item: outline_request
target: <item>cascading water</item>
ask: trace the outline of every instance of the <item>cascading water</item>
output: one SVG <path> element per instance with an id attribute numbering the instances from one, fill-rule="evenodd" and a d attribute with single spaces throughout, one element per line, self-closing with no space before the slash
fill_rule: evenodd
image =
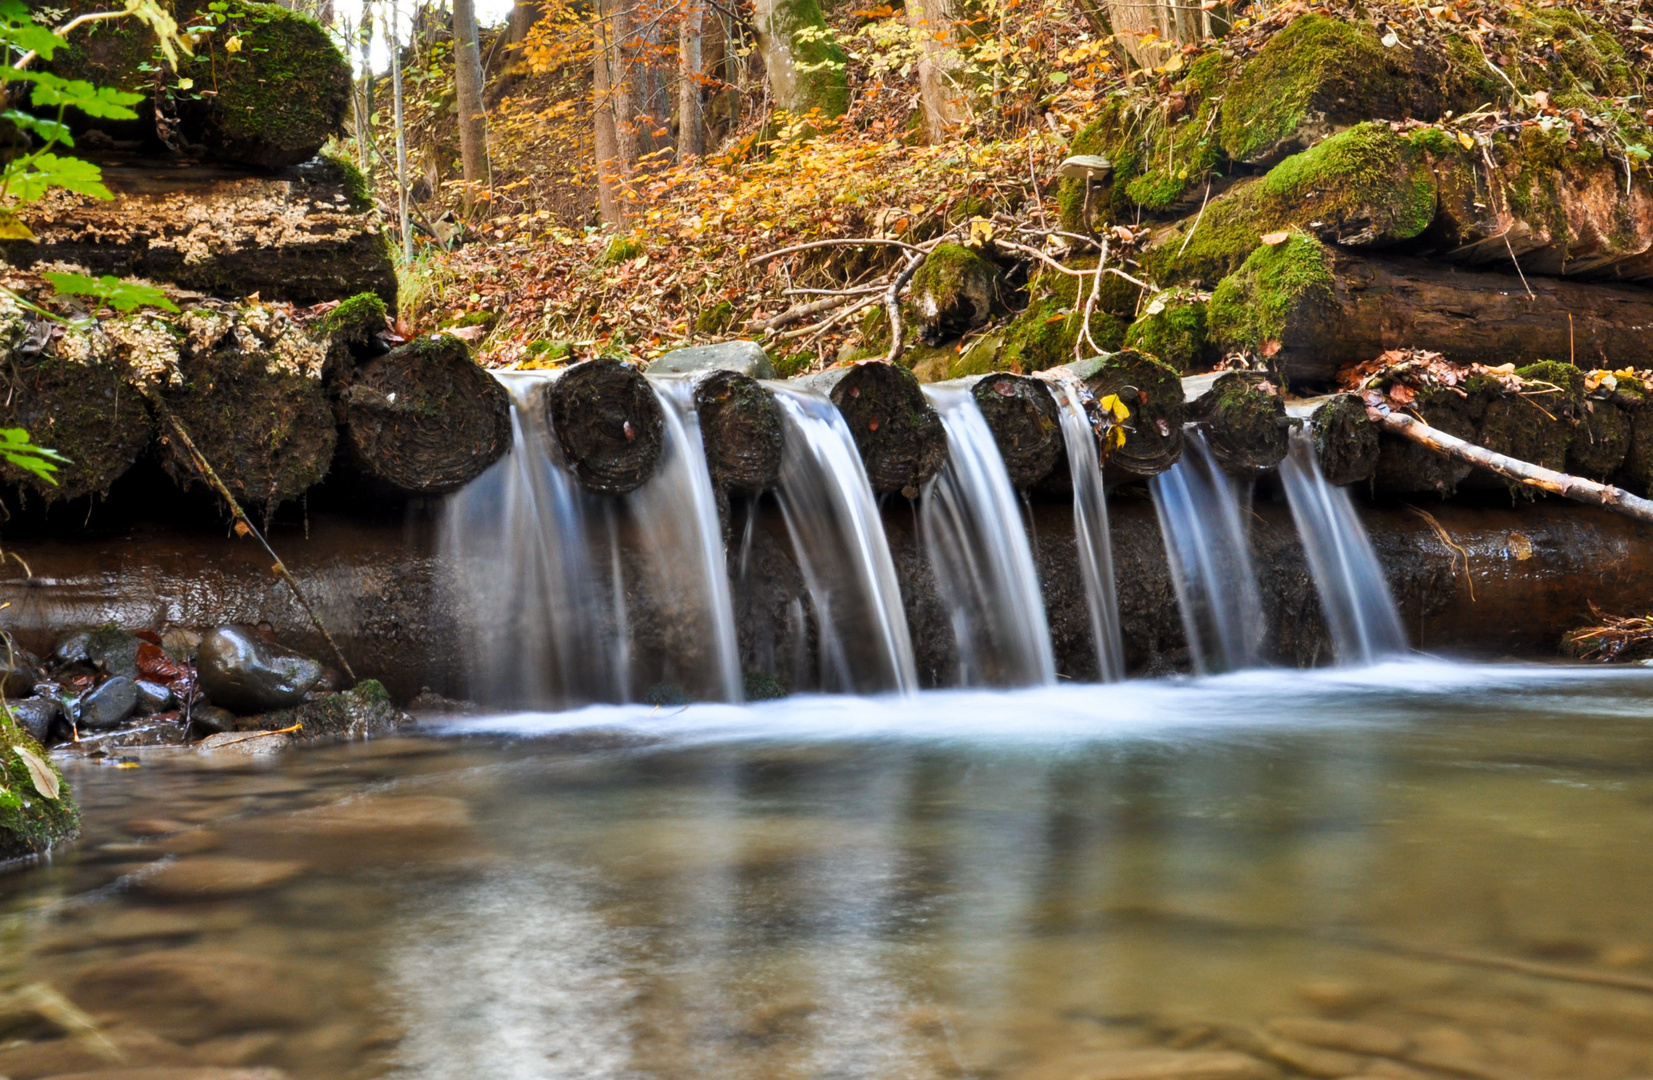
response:
<path id="1" fill-rule="evenodd" d="M 491 707 L 560 708 L 596 701 L 627 701 L 639 691 L 739 701 L 740 670 L 719 522 L 687 379 L 650 380 L 665 414 L 663 450 L 653 478 L 630 495 L 609 499 L 584 491 L 565 467 L 544 411 L 531 403 L 532 391 L 548 377 L 527 372 L 499 375 L 512 394 L 513 447 L 509 454 L 447 501 L 440 539 L 441 555 L 453 570 L 457 612 L 468 630 L 470 694 Z"/>
<path id="2" fill-rule="evenodd" d="M 1279 470 L 1297 529 L 1305 549 L 1339 664 L 1371 664 L 1387 656 L 1406 652 L 1407 642 L 1398 611 L 1371 545 L 1346 491 L 1328 484 L 1321 472 L 1310 433 L 1300 430 L 1292 433 L 1288 453 Z"/>
<path id="3" fill-rule="evenodd" d="M 1203 430 L 1191 425 L 1187 428 L 1182 459 L 1168 471 L 1152 478 L 1150 486 L 1194 667 L 1201 675 L 1257 666 L 1264 622 L 1256 574 L 1251 560 L 1247 525 L 1251 488 L 1223 472 L 1211 454 Z"/>
<path id="4" fill-rule="evenodd" d="M 1055 681 L 1054 658 L 1038 579 L 1015 495 L 993 435 L 968 387 L 929 385 L 923 391 L 943 422 L 948 444 L 948 463 L 924 492 L 921 520 L 925 544 L 953 628 L 958 656 L 959 683 L 964 686 L 1049 684 Z"/>
<path id="5" fill-rule="evenodd" d="M 768 383 L 780 407 L 784 432 L 784 446 L 778 488 L 779 500 L 814 612 L 818 636 L 819 689 L 845 692 L 916 691 L 916 667 L 896 575 L 878 510 L 850 432 L 841 415 L 825 397 L 780 383 Z"/>
<path id="6" fill-rule="evenodd" d="M 1070 380 L 1052 382 L 1051 388 L 1057 404 L 1073 490 L 1075 536 L 1097 656 L 1099 676 L 1102 681 L 1117 681 L 1124 678 L 1125 670 L 1122 635 L 1120 626 L 1105 489 L 1097 452 L 1094 430 L 1082 404 L 1079 387 Z"/>

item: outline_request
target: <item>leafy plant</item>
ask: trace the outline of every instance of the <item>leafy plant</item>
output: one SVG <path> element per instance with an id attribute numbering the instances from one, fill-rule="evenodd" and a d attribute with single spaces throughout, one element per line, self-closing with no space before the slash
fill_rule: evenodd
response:
<path id="1" fill-rule="evenodd" d="M 52 284 L 57 295 L 79 296 L 92 298 L 120 312 L 129 312 L 144 307 L 156 307 L 172 312 L 181 310 L 158 288 L 126 281 L 111 275 L 94 278 L 81 274 L 65 272 L 43 272 L 40 276 Z"/>
<path id="2" fill-rule="evenodd" d="M 56 472 L 59 464 L 68 464 L 69 460 L 54 450 L 34 445 L 28 432 L 21 428 L 0 428 L 0 459 L 31 473 L 55 487 L 58 481 L 51 475 Z"/>

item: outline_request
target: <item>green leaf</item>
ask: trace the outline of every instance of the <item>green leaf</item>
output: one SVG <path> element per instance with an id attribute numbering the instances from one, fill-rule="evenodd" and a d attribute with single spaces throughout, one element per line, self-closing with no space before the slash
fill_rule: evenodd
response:
<path id="1" fill-rule="evenodd" d="M 0 36 L 6 43 L 23 52 L 33 51 L 40 54 L 43 59 L 50 60 L 55 50 L 67 43 L 46 27 L 35 23 L 28 5 L 17 0 L 5 0 L 0 6 Z"/>
<path id="2" fill-rule="evenodd" d="M 155 307 L 172 312 L 180 310 L 159 288 L 128 282 L 109 274 L 95 279 L 88 276 L 74 273 L 46 272 L 40 275 L 53 285 L 57 294 L 92 297 L 119 311 L 128 312 L 143 307 Z"/>
<path id="3" fill-rule="evenodd" d="M 60 788 L 57 776 L 49 765 L 31 750 L 21 745 L 14 745 L 12 749 L 24 764 L 37 791 L 45 798 L 54 800 L 59 797 Z"/>
<path id="4" fill-rule="evenodd" d="M 106 119 L 138 119 L 138 114 L 129 107 L 143 100 L 143 94 L 122 91 L 108 87 L 96 87 L 84 80 L 70 80 L 46 73 L 39 73 L 31 99 L 34 105 L 41 108 L 74 107 L 91 117 Z"/>
<path id="5" fill-rule="evenodd" d="M 21 130 L 37 132 L 45 141 L 56 141 L 73 148 L 74 142 L 70 127 L 55 120 L 38 117 L 16 110 L 9 110 L 0 114 L 0 118 L 9 120 Z"/>
<path id="6" fill-rule="evenodd" d="M 57 470 L 58 464 L 68 464 L 69 460 L 54 450 L 33 445 L 28 432 L 21 428 L 0 428 L 0 458 L 35 475 L 46 482 L 56 486 L 57 482 L 51 474 Z"/>
<path id="7" fill-rule="evenodd" d="M 0 174 L 0 181 L 12 195 L 23 202 L 36 201 L 54 186 L 105 200 L 111 200 L 115 197 L 102 182 L 101 168 L 81 159 L 42 153 L 12 161 Z"/>

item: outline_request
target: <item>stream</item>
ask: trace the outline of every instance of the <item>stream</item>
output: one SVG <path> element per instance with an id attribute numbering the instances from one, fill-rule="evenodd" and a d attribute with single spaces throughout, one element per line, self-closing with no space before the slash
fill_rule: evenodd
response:
<path id="1" fill-rule="evenodd" d="M 0 988 L 47 984 L 100 1024 L 98 1036 L 12 1030 L 0 1046 L 0 1074 L 19 1080 L 128 1065 L 268 1065 L 311 1080 L 363 1077 L 987 1077 L 1028 1078 L 1292 1075 L 1634 1078 L 1653 1070 L 1653 812 L 1653 671 L 1442 663 L 1424 659 L 1375 666 L 884 697 L 799 697 L 761 705 L 615 706 L 428 722 L 416 735 L 284 755 L 135 751 L 117 762 L 67 766 L 85 808 L 86 836 L 41 866 L 0 877 Z M 1169 1050 L 1207 1055 L 1208 1073 L 1144 1071 Z"/>

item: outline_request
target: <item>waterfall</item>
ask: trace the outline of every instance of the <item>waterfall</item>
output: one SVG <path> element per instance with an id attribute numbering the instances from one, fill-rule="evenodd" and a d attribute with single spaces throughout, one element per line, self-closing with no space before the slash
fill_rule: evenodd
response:
<path id="1" fill-rule="evenodd" d="M 1328 484 L 1321 473 L 1310 432 L 1301 429 L 1292 433 L 1287 458 L 1281 463 L 1280 474 L 1307 557 L 1340 665 L 1369 664 L 1385 656 L 1406 652 L 1407 642 L 1396 605 L 1362 524 L 1356 514 L 1346 490 Z"/>
<path id="2" fill-rule="evenodd" d="M 923 391 L 942 419 L 948 443 L 948 462 L 924 493 L 921 521 L 925 545 L 955 635 L 960 686 L 1016 686 L 1055 683 L 1054 658 L 1038 579 L 1015 493 L 993 436 L 969 387 L 929 385 Z"/>
<path id="3" fill-rule="evenodd" d="M 1118 681 L 1124 677 L 1123 639 L 1120 626 L 1105 491 L 1096 445 L 1095 432 L 1083 406 L 1078 385 L 1069 378 L 1051 384 L 1058 408 L 1073 491 L 1075 538 L 1096 649 L 1099 677 L 1103 681 Z"/>
<path id="4" fill-rule="evenodd" d="M 1191 425 L 1187 428 L 1182 461 L 1149 482 L 1162 532 L 1181 615 L 1196 672 L 1207 674 L 1257 666 L 1264 623 L 1257 580 L 1249 549 L 1248 518 L 1251 486 L 1223 473 L 1211 454 L 1203 430 Z"/>
<path id="5" fill-rule="evenodd" d="M 850 431 L 838 411 L 824 396 L 772 381 L 783 420 L 784 445 L 778 489 L 779 501 L 816 618 L 821 689 L 853 692 L 916 691 L 916 667 L 896 576 L 877 506 Z"/>
<path id="6" fill-rule="evenodd" d="M 455 606 L 467 633 L 470 695 L 490 707 L 563 708 L 595 701 L 624 701 L 657 686 L 698 698 L 740 701 L 741 681 L 722 535 L 687 379 L 650 380 L 665 414 L 663 451 L 653 477 L 634 493 L 617 498 L 587 493 L 564 466 L 548 419 L 530 395 L 548 376 L 537 373 L 500 373 L 512 396 L 513 449 L 486 473 L 447 499 L 439 539 L 440 554 L 453 575 Z"/>

